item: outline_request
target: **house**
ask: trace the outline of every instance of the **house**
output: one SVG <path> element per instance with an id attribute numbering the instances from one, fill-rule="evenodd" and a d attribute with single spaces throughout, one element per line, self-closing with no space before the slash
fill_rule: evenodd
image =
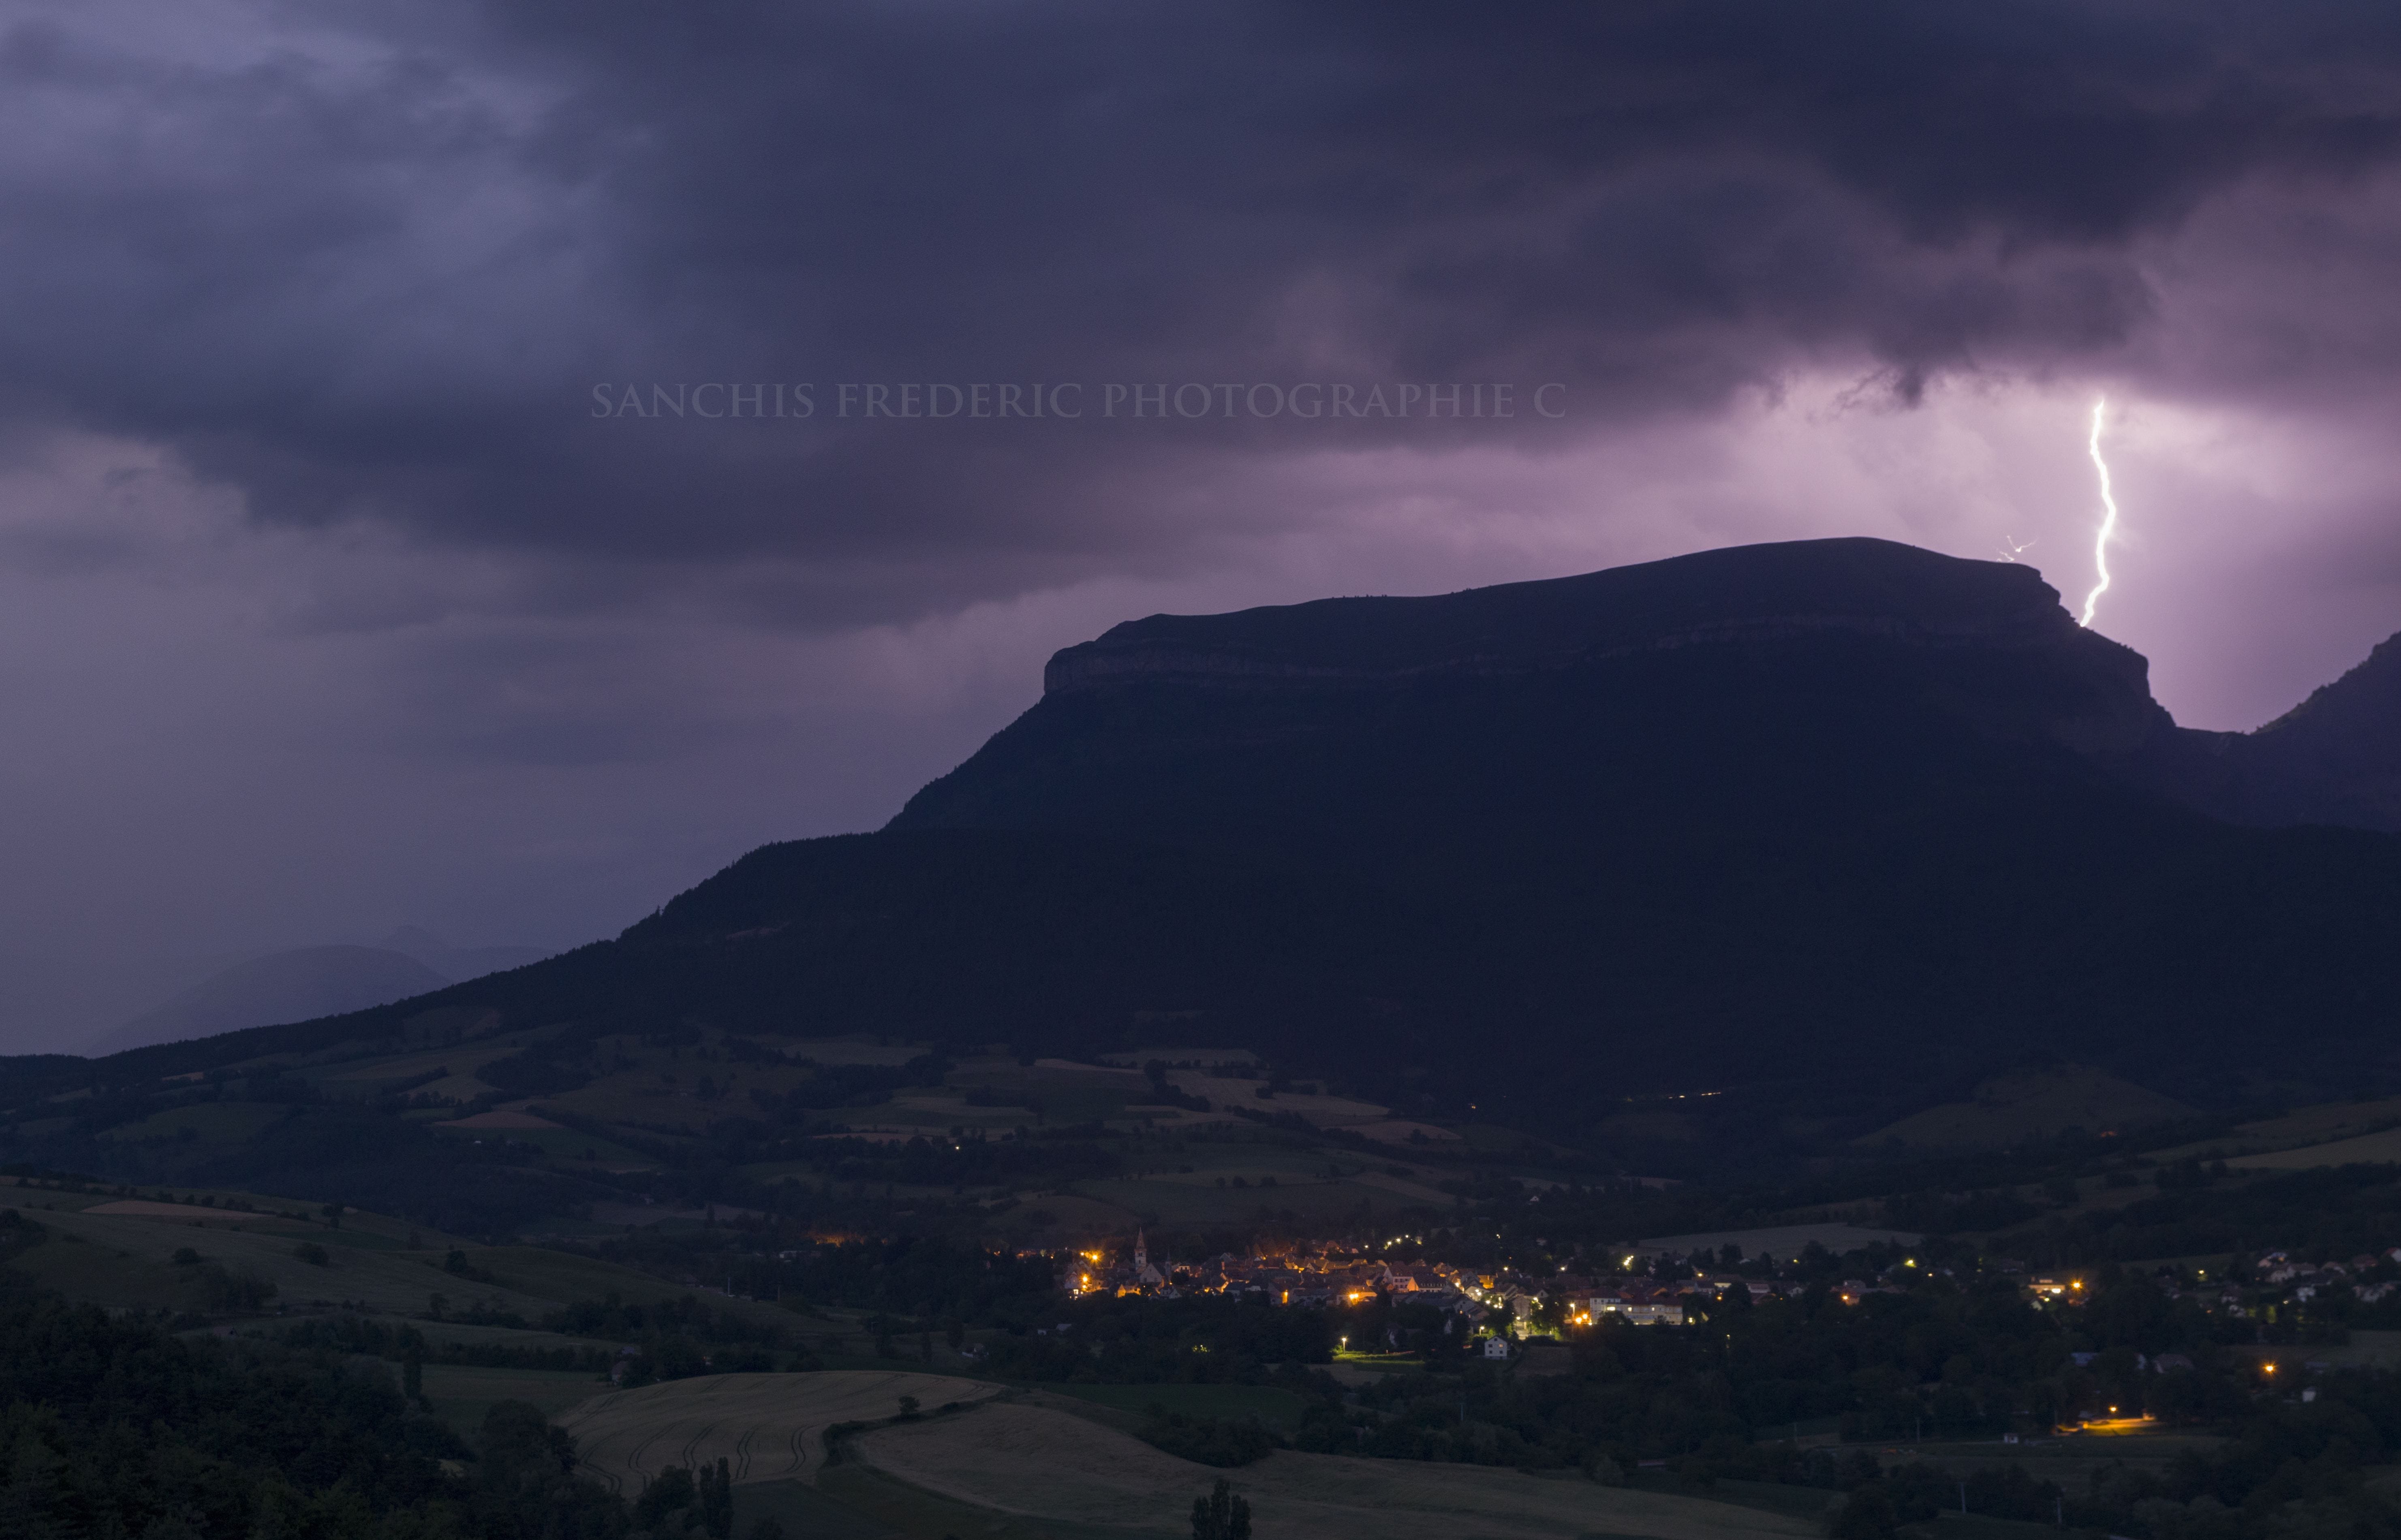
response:
<path id="1" fill-rule="evenodd" d="M 1582 1302 L 1595 1321 L 1604 1315 L 1613 1315 L 1633 1324 L 1650 1324 L 1662 1321 L 1681 1325 L 1685 1314 L 1680 1298 L 1671 1291 L 1630 1287 L 1623 1290 L 1603 1290 L 1585 1296 Z"/>
<path id="2" fill-rule="evenodd" d="M 1684 1308 L 1679 1297 L 1666 1290 L 1651 1293 L 1629 1292 L 1616 1313 L 1623 1319 L 1634 1325 L 1662 1324 L 1683 1325 L 1686 1319 Z"/>
<path id="3" fill-rule="evenodd" d="M 1487 1338 L 1483 1350 L 1483 1356 L 1489 1360 L 1506 1360 L 1510 1355 L 1510 1347 L 1507 1340 L 1500 1335 Z"/>

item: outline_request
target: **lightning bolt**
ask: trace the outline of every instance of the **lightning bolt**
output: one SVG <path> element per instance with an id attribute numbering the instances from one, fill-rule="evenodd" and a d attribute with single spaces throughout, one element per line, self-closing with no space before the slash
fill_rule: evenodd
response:
<path id="1" fill-rule="evenodd" d="M 2091 627 L 2099 598 L 2109 589 L 2111 581 L 2106 560 L 2106 550 L 2117 526 L 2119 511 L 2113 496 L 2110 472 L 2101 448 L 2106 397 L 2096 398 L 2091 420 L 2088 451 L 2097 472 L 2105 516 L 2096 539 L 2094 550 L 2098 580 L 2086 598 L 2079 624 Z"/>

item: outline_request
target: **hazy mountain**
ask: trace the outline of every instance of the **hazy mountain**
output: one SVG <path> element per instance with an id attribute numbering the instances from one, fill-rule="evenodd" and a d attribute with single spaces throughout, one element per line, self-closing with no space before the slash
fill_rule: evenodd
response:
<path id="1" fill-rule="evenodd" d="M 130 1072 L 381 1033 L 432 1009 L 569 1035 L 709 1023 L 744 1030 L 871 1030 L 1086 1053 L 1140 1046 L 1153 1031 L 1246 1046 L 1400 1105 L 1593 1128 L 1643 1096 L 1723 1092 L 1682 1104 L 1709 1127 L 1708 1148 L 1773 1140 L 1801 1112 L 1860 1134 L 1968 1090 L 2031 1052 L 2062 1054 L 2192 1104 L 2396 1080 L 2388 1026 L 2401 1002 L 2401 838 L 2350 830 L 2240 828 L 2175 801 L 2222 736 L 2183 734 L 2149 696 L 2141 656 L 2075 624 L 2037 572 L 1864 540 L 1746 547 L 1577 577 L 1423 598 L 1364 598 L 1129 623 L 1052 659 L 1043 699 L 876 833 L 761 848 L 607 943 L 354 1017 L 148 1053 Z"/>
<path id="2" fill-rule="evenodd" d="M 555 954 L 544 948 L 515 946 L 459 947 L 423 927 L 403 926 L 379 943 L 384 949 L 410 956 L 446 980 L 466 981 L 535 962 Z"/>
<path id="3" fill-rule="evenodd" d="M 442 987 L 451 982 L 413 957 L 393 950 L 331 944 L 281 952 L 229 967 L 118 1026 L 93 1043 L 89 1052 L 98 1054 L 213 1036 L 243 1028 L 309 1020 L 381 1005 Z"/>

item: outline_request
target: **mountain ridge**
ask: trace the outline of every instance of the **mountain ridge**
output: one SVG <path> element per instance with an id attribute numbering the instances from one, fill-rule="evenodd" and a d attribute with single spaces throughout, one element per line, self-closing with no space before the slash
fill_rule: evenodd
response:
<path id="1" fill-rule="evenodd" d="M 2139 653 L 2077 623 L 2033 566 L 1961 559 L 1865 536 L 1736 546 L 1582 574 L 1417 597 L 1345 597 L 1206 615 L 1157 614 L 1116 625 L 1095 639 L 1061 649 L 1045 664 L 1044 700 L 1154 683 L 1259 693 L 1397 688 L 1434 679 L 1507 679 L 1690 647 L 1759 647 L 1846 635 L 1924 648 L 2048 654 L 2062 683 L 2083 690 L 2082 707 L 2042 722 L 2051 736 L 2147 789 L 2229 821 L 2273 826 L 2317 822 L 2401 832 L 2401 634 L 2284 715 L 2247 735 L 2183 728 L 2148 694 L 2147 662 Z M 939 816 L 920 803 L 956 773 L 929 784 L 892 822 L 904 828 Z M 1986 715 L 1989 727 L 2026 726 Z"/>
<path id="2" fill-rule="evenodd" d="M 1799 1110 L 1866 1133 L 2033 1050 L 2065 1053 L 2199 1107 L 2312 1087 L 2401 1084 L 2384 1030 L 2401 1003 L 2401 964 L 2381 942 L 2401 921 L 2401 841 L 2376 832 L 2235 827 L 2166 789 L 2196 741 L 2149 698 L 2142 657 L 2076 625 L 2037 572 L 1865 540 L 1751 548 L 1433 599 L 1336 600 L 1214 617 L 1148 617 L 1061 653 L 1044 697 L 875 832 L 761 846 L 609 942 L 376 1011 L 128 1056 L 123 1073 L 186 1073 L 231 1054 L 311 1051 L 430 1018 L 578 1041 L 606 1031 L 819 1029 L 1084 1056 L 1138 1049 L 1165 1019 L 1418 1115 L 1474 1099 L 1563 1134 L 1603 1127 L 1629 1096 L 1711 1087 L 1712 1149 L 1779 1148 Z"/>
<path id="3" fill-rule="evenodd" d="M 1736 546 L 1557 578 L 1531 580 L 1428 596 L 1334 598 L 1201 616 L 1159 614 L 1116 625 L 1099 638 L 1061 650 L 1045 669 L 1046 693 L 1082 687 L 1118 676 L 1176 674 L 1190 661 L 1223 655 L 1228 664 L 1193 663 L 1192 677 L 1242 676 L 1232 660 L 1248 652 L 1274 677 L 1342 679 L 1401 678 L 1424 673 L 1530 671 L 1651 649 L 1720 641 L 1771 640 L 1823 631 L 1850 631 L 1943 644 L 2055 645 L 2095 635 L 2067 622 L 2057 595 L 2031 566 L 1969 563 L 1866 536 Z M 2140 674 L 2140 656 L 2109 641 Z"/>

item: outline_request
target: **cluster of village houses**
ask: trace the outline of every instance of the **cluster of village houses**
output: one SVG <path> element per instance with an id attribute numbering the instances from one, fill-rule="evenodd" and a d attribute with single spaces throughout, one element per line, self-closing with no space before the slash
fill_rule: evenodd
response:
<path id="1" fill-rule="evenodd" d="M 2253 1265 L 2257 1284 L 2289 1292 L 2290 1299 L 2305 1302 L 2332 1288 L 2348 1286 L 2361 1302 L 2377 1302 L 2401 1286 L 2394 1281 L 2361 1282 L 2359 1278 L 2390 1263 L 2401 1264 L 2401 1247 L 2394 1247 L 2380 1257 L 2364 1254 L 2353 1258 L 2348 1264 L 2332 1260 L 2316 1265 L 2293 1261 L 2284 1251 L 2266 1253 Z"/>
<path id="2" fill-rule="evenodd" d="M 2338 1289 L 2349 1289 L 2361 1303 L 2376 1303 L 2401 1290 L 2401 1282 L 2369 1279 L 2369 1273 L 2401 1265 L 2401 1246 L 2380 1255 L 2362 1254 L 2347 1261 L 2297 1262 L 2284 1251 L 2269 1251 L 2253 1261 L 2247 1285 L 2223 1272 L 2215 1279 L 2203 1269 L 2188 1286 L 2161 1277 L 2155 1284 L 2170 1299 L 2190 1298 L 2208 1311 L 2243 1316 L 2287 1302 L 2303 1304 Z M 2065 1276 L 2037 1276 L 2025 1287 L 2037 1300 L 2072 1300 L 2085 1286 L 2081 1280 Z"/>
<path id="3" fill-rule="evenodd" d="M 1437 1262 L 1393 1262 L 1339 1242 L 1300 1246 L 1276 1255 L 1242 1257 L 1228 1253 L 1187 1264 L 1151 1255 L 1145 1236 L 1138 1232 L 1132 1252 L 1114 1258 L 1103 1250 L 1081 1252 L 1060 1277 L 1067 1293 L 1235 1294 L 1259 1297 L 1278 1305 L 1326 1308 L 1365 1303 L 1379 1294 L 1429 1304 L 1453 1313 L 1468 1330 L 1492 1333 L 1486 1351 L 1505 1356 L 1508 1338 L 1526 1336 L 1544 1302 L 1569 1326 L 1590 1326 L 1610 1318 L 1634 1325 L 1685 1323 L 1687 1299 L 1744 1288 L 1757 1302 L 1785 1286 L 1764 1280 L 1711 1272 L 1664 1284 L 1636 1275 L 1603 1279 L 1563 1272 L 1550 1277 L 1512 1271 L 1481 1272 Z M 2401 1283 L 2365 1280 L 2367 1273 L 2401 1260 L 2401 1246 L 2382 1256 L 2361 1255 L 2348 1262 L 2298 1263 L 2280 1251 L 2257 1258 L 2249 1286 L 2202 1274 L 2188 1286 L 2159 1279 L 2170 1298 L 2190 1295 L 2210 1310 L 2243 1314 L 2272 1300 L 2309 1301 L 2333 1287 L 2350 1287 L 2362 1302 L 2374 1302 L 2401 1287 Z M 2023 1286 L 2033 1299 L 2073 1302 L 2085 1285 L 2072 1277 L 2035 1276 Z M 1906 1286 L 1905 1278 L 1889 1281 L 1847 1279 L 1833 1291 L 1845 1305 Z"/>
<path id="4" fill-rule="evenodd" d="M 1151 1256 L 1146 1238 L 1138 1232 L 1132 1252 L 1117 1259 L 1097 1249 L 1077 1255 L 1061 1277 L 1069 1294 L 1146 1292 L 1171 1297 L 1187 1292 L 1255 1295 L 1279 1305 L 1328 1307 L 1366 1302 L 1378 1293 L 1433 1305 L 1458 1315 L 1470 1329 L 1489 1329 L 1498 1337 L 1525 1334 L 1542 1303 L 1551 1302 L 1571 1325 L 1589 1325 L 1612 1317 L 1635 1325 L 1684 1323 L 1686 1296 L 1742 1287 L 1759 1299 L 1777 1286 L 1763 1281 L 1713 1273 L 1665 1284 L 1639 1277 L 1599 1279 L 1563 1272 L 1548 1277 L 1510 1271 L 1479 1272 L 1437 1262 L 1395 1263 L 1337 1242 L 1276 1255 L 1246 1258 L 1226 1253 L 1191 1264 Z M 1872 1286 L 1852 1283 L 1846 1287 L 1865 1291 Z"/>

